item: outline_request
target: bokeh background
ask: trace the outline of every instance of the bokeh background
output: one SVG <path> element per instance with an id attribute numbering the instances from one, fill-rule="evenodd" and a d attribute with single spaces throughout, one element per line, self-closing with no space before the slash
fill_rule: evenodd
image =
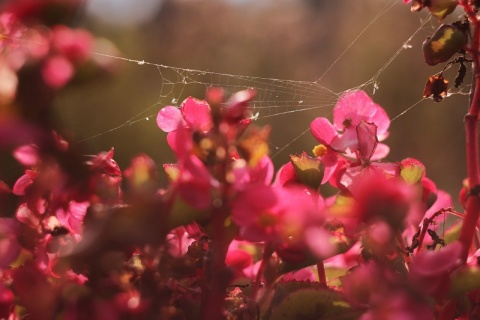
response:
<path id="1" fill-rule="evenodd" d="M 320 84 L 337 93 L 368 82 L 403 45 L 408 48 L 401 51 L 376 80 L 377 90 L 371 84 L 364 87 L 373 97 L 393 118 L 422 99 L 423 88 L 428 76 L 441 71 L 442 66 L 429 67 L 423 61 L 420 43 L 440 25 L 432 20 L 419 30 L 421 20 L 428 16 L 426 12 L 414 13 L 400 0 L 116 0 L 89 0 L 74 21 L 74 26 L 89 29 L 94 35 L 108 39 L 119 49 L 115 55 L 174 67 L 247 76 L 240 84 L 255 87 L 255 81 L 248 76 L 303 81 L 306 93 L 323 74 Z M 78 143 L 85 154 L 92 154 L 115 147 L 115 158 L 123 169 L 127 167 L 131 157 L 142 152 L 151 156 L 159 164 L 175 161 L 166 144 L 165 134 L 158 129 L 154 117 L 112 130 L 144 111 L 139 120 L 156 113 L 164 105 L 172 104 L 170 96 L 163 98 L 164 90 L 168 83 L 162 76 L 164 70 L 151 65 L 114 59 L 116 70 L 111 75 L 92 81 L 69 86 L 56 97 L 56 108 L 59 121 L 74 141 L 85 141 Z M 434 180 L 439 188 L 449 191 L 456 200 L 465 172 L 463 117 L 467 109 L 468 95 L 454 94 L 439 104 L 426 99 L 392 122 L 387 144 L 392 147 L 388 161 L 399 161 L 407 157 L 417 158 L 426 165 L 428 176 Z M 319 116 L 331 117 L 332 95 L 323 90 L 317 95 L 328 97 L 322 108 L 281 114 L 275 108 L 267 109 L 269 117 L 260 112 L 258 124 L 272 125 L 272 152 L 289 145 L 273 158 L 277 168 L 288 160 L 289 154 L 310 151 L 317 142 L 307 133 L 296 139 L 308 127 L 311 120 Z M 181 99 L 189 95 L 203 97 L 205 86 L 193 87 L 175 87 L 173 96 Z M 269 103 L 264 91 L 259 97 L 259 104 L 267 107 Z M 212 85 L 220 84 L 221 78 L 212 79 Z M 452 84 L 455 70 L 448 74 Z M 469 91 L 469 78 L 463 92 Z M 175 74 L 165 76 L 178 81 Z M 405 43 L 415 33 L 413 40 Z M 458 18 L 460 12 L 451 15 Z"/>

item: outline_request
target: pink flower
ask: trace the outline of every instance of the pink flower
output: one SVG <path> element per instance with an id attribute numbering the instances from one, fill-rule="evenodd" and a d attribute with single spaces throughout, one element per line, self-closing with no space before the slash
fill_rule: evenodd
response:
<path id="1" fill-rule="evenodd" d="M 240 228 L 240 236 L 246 240 L 253 241 L 278 241 L 282 242 L 286 239 L 303 242 L 303 233 L 308 225 L 321 221 L 322 217 L 317 206 L 310 195 L 302 189 L 296 188 L 286 188 L 258 185 L 241 192 L 234 201 L 232 207 L 232 219 Z"/>
<path id="2" fill-rule="evenodd" d="M 58 55 L 49 58 L 45 63 L 42 69 L 42 75 L 44 80 L 46 84 L 55 89 L 63 88 L 67 83 L 73 76 L 74 72 L 74 68 L 70 61 L 62 56 Z"/>
<path id="3" fill-rule="evenodd" d="M 398 164 L 392 163 L 371 162 L 372 155 L 373 156 L 378 145 L 377 132 L 377 128 L 375 124 L 366 122 L 362 120 L 356 128 L 357 139 L 358 143 L 358 148 L 356 152 L 358 164 L 353 164 L 346 168 L 340 179 L 340 184 L 352 192 L 356 191 L 353 189 L 359 189 L 356 185 L 363 179 L 365 179 L 372 175 L 398 176 L 400 169 Z"/>
<path id="4" fill-rule="evenodd" d="M 93 41 L 92 35 L 88 31 L 81 29 L 72 29 L 62 25 L 58 25 L 52 28 L 52 45 L 58 53 L 62 55 L 74 64 L 83 63 L 89 59 L 92 51 Z"/>
<path id="5" fill-rule="evenodd" d="M 357 148 L 358 144 L 356 128 L 362 121 L 374 123 L 377 127 L 377 136 L 379 141 L 382 141 L 388 137 L 388 129 L 390 124 L 390 120 L 383 108 L 373 102 L 372 100 L 363 90 L 349 91 L 342 95 L 339 100 L 333 111 L 334 126 L 338 132 L 343 132 L 342 136 L 338 137 L 333 143 L 335 149 L 340 150 L 346 150 L 350 152 L 355 152 Z M 382 154 L 381 156 L 387 156 Z"/>
<path id="6" fill-rule="evenodd" d="M 161 130 L 168 133 L 167 138 L 168 143 L 172 149 L 178 156 L 192 148 L 191 131 L 195 131 L 206 132 L 212 128 L 210 105 L 205 101 L 200 100 L 190 97 L 183 101 L 179 108 L 172 106 L 168 106 L 161 109 L 157 116 L 157 124 Z M 177 130 L 180 128 L 188 129 L 183 131 Z"/>
<path id="7" fill-rule="evenodd" d="M 206 166 L 204 164 L 199 158 L 193 155 L 186 155 L 179 159 L 178 164 L 165 164 L 164 169 L 172 182 L 172 186 L 178 193 L 181 199 L 194 208 L 201 210 L 210 208 L 212 203 L 212 189 L 218 187 L 218 181 L 212 177 Z"/>
<path id="8" fill-rule="evenodd" d="M 379 105 L 375 104 L 365 92 L 360 90 L 345 92 L 340 98 L 333 111 L 333 126 L 326 118 L 316 118 L 312 123 L 310 127 L 313 135 L 319 142 L 327 146 L 338 152 L 351 154 L 358 150 L 358 142 L 356 128 L 362 121 L 374 123 L 378 128 L 376 134 L 379 142 L 387 138 L 390 121 L 385 111 Z M 388 154 L 389 148 L 385 145 L 379 143 L 378 149 L 371 157 L 375 160 L 383 158 Z"/>
<path id="9" fill-rule="evenodd" d="M 249 167 L 244 160 L 238 160 L 234 162 L 233 174 L 235 178 L 233 186 L 237 191 L 241 191 L 252 186 L 257 184 L 266 185 L 270 184 L 272 180 L 274 172 L 273 164 L 269 156 L 264 156 L 255 167 Z"/>
<path id="10" fill-rule="evenodd" d="M 377 174 L 366 177 L 358 185 L 354 197 L 356 201 L 355 207 L 352 213 L 352 217 L 361 221 L 368 223 L 374 222 L 380 220 L 385 221 L 391 226 L 395 228 L 404 228 L 406 224 L 416 226 L 420 222 L 423 215 L 418 197 L 417 190 L 414 186 L 409 185 L 399 178 L 386 178 L 382 175 Z"/>
<path id="11" fill-rule="evenodd" d="M 410 277 L 413 283 L 417 285 L 419 289 L 435 297 L 443 297 L 446 293 L 447 295 L 450 284 L 450 272 L 462 264 L 460 258 L 462 251 L 462 244 L 458 241 L 456 241 L 437 251 L 422 251 L 414 257 L 411 263 L 411 268 Z"/>

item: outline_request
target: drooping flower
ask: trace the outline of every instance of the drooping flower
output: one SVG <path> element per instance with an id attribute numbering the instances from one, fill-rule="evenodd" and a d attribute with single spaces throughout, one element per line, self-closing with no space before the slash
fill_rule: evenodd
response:
<path id="1" fill-rule="evenodd" d="M 333 111 L 333 123 L 337 131 L 342 132 L 342 136 L 337 136 L 332 143 L 333 149 L 354 153 L 358 148 L 358 139 L 356 127 L 363 121 L 375 124 L 377 127 L 376 135 L 379 141 L 385 140 L 388 136 L 388 129 L 390 124 L 390 120 L 384 109 L 377 104 L 363 91 L 359 90 L 345 92 L 340 98 Z M 382 158 L 388 154 L 389 148 L 385 145 L 379 144 L 372 157 L 375 161 Z"/>
<path id="2" fill-rule="evenodd" d="M 340 178 L 340 184 L 351 192 L 355 192 L 354 189 L 358 189 L 357 184 L 372 175 L 381 175 L 393 177 L 399 175 L 400 171 L 399 165 L 395 163 L 381 162 L 372 161 L 372 158 L 379 144 L 377 136 L 377 128 L 375 124 L 366 122 L 362 120 L 357 126 L 355 131 L 357 135 L 358 147 L 356 151 L 357 161 L 358 162 L 350 164 Z"/>

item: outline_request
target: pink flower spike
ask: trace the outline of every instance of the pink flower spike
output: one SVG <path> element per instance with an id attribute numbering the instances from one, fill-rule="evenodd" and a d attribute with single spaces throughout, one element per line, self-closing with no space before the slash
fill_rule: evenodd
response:
<path id="1" fill-rule="evenodd" d="M 211 116 L 211 112 L 210 107 L 206 101 L 200 100 L 190 97 L 189 96 L 182 104 L 180 108 L 184 119 L 190 128 L 194 130 L 207 131 L 212 128 Z"/>
<path id="2" fill-rule="evenodd" d="M 180 126 L 186 127 L 186 123 L 183 119 L 182 114 L 178 107 L 170 106 L 166 106 L 160 110 L 158 114 L 156 119 L 158 127 L 165 132 L 171 132 L 175 130 Z"/>
<path id="3" fill-rule="evenodd" d="M 39 158 L 39 151 L 37 146 L 32 144 L 28 145 L 24 145 L 19 147 L 13 151 L 13 156 L 23 165 L 28 167 L 32 167 L 38 164 Z"/>
<path id="4" fill-rule="evenodd" d="M 42 69 L 42 75 L 44 80 L 46 84 L 55 89 L 58 89 L 64 87 L 72 77 L 74 73 L 74 68 L 72 64 L 67 59 L 62 56 L 55 56 L 48 59 L 44 65 Z"/>

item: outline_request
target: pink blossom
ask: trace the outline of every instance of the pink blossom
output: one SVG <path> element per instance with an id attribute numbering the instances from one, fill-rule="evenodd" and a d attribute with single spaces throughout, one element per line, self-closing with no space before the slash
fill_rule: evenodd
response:
<path id="1" fill-rule="evenodd" d="M 157 124 L 163 131 L 168 133 L 167 140 L 171 148 L 178 156 L 187 150 L 191 148 L 191 139 L 190 132 L 195 131 L 206 132 L 212 128 L 212 125 L 210 111 L 211 113 L 210 107 L 206 101 L 199 100 L 191 97 L 184 100 L 179 108 L 168 106 L 160 110 L 157 116 Z M 188 130 L 177 130 L 180 128 L 186 129 Z"/>
<path id="2" fill-rule="evenodd" d="M 216 186 L 217 182 L 212 178 L 209 172 L 202 162 L 196 156 L 189 156 L 183 160 L 179 166 L 180 170 L 180 174 L 177 187 L 182 198 L 189 204 L 198 209 L 205 209 L 211 206 L 211 193 L 212 187 Z"/>
<path id="3" fill-rule="evenodd" d="M 57 55 L 49 58 L 45 63 L 42 69 L 42 75 L 44 80 L 46 84 L 55 89 L 58 89 L 65 86 L 69 80 L 73 77 L 74 72 L 74 68 L 70 61 L 68 61 L 65 57 Z"/>
<path id="4" fill-rule="evenodd" d="M 93 43 L 93 39 L 91 35 L 88 31 L 81 29 L 72 29 L 62 25 L 58 25 L 52 28 L 52 36 L 51 41 L 53 46 L 57 52 L 67 58 L 71 63 L 82 63 L 89 59 L 91 55 Z"/>
<path id="5" fill-rule="evenodd" d="M 232 208 L 232 219 L 240 228 L 240 235 L 245 239 L 251 241 L 281 241 L 288 238 L 303 242 L 303 232 L 308 225 L 323 220 L 318 208 L 311 196 L 302 189 L 292 188 L 283 188 L 258 185 L 241 192 L 234 201 Z"/>
<path id="6" fill-rule="evenodd" d="M 273 177 L 274 171 L 273 164 L 269 156 L 264 156 L 255 167 L 249 167 L 244 160 L 238 160 L 234 162 L 233 174 L 235 178 L 233 186 L 236 190 L 241 191 L 254 185 L 259 184 L 267 185 L 271 183 Z"/>
<path id="7" fill-rule="evenodd" d="M 377 135 L 379 142 L 387 138 L 390 121 L 387 114 L 379 105 L 375 104 L 371 98 L 363 91 L 359 90 L 345 92 L 339 100 L 333 111 L 333 122 L 336 130 L 344 134 L 338 137 L 334 143 L 334 148 L 340 150 L 349 150 L 349 152 L 355 152 L 357 145 L 356 134 L 355 130 L 361 121 L 370 122 L 374 123 L 377 127 Z"/>
<path id="8" fill-rule="evenodd" d="M 382 141 L 387 138 L 390 121 L 385 111 L 379 105 L 375 104 L 365 92 L 360 90 L 345 92 L 340 98 L 333 112 L 333 126 L 326 118 L 318 118 L 313 121 L 311 125 L 311 129 L 312 133 L 319 142 L 330 147 L 337 152 L 352 154 L 358 149 L 358 144 L 356 128 L 362 121 L 374 123 L 378 128 L 376 134 L 379 141 Z M 370 157 L 375 160 L 380 159 L 386 156 L 389 150 L 386 145 L 379 144 L 377 151 Z"/>
<path id="9" fill-rule="evenodd" d="M 460 257 L 463 249 L 462 244 L 458 241 L 456 241 L 437 251 L 422 251 L 414 257 L 411 263 L 411 267 L 410 278 L 419 288 L 427 293 L 436 297 L 443 297 L 448 291 L 450 284 L 449 275 L 451 271 L 462 264 Z"/>
<path id="10" fill-rule="evenodd" d="M 386 178 L 382 175 L 375 174 L 364 178 L 358 185 L 354 195 L 356 202 L 355 208 L 352 213 L 354 218 L 368 223 L 373 222 L 379 219 L 385 221 L 395 228 L 404 228 L 406 224 L 416 226 L 421 220 L 423 214 L 418 199 L 417 189 L 398 178 Z"/>
<path id="11" fill-rule="evenodd" d="M 385 163 L 370 161 L 378 145 L 377 133 L 377 128 L 375 124 L 366 122 L 362 120 L 356 128 L 358 147 L 357 151 L 356 151 L 358 163 L 349 165 L 341 176 L 340 180 L 340 184 L 352 192 L 356 191 L 353 189 L 359 189 L 356 185 L 363 179 L 365 179 L 372 175 L 398 176 L 400 168 L 398 164 L 392 163 Z"/>

